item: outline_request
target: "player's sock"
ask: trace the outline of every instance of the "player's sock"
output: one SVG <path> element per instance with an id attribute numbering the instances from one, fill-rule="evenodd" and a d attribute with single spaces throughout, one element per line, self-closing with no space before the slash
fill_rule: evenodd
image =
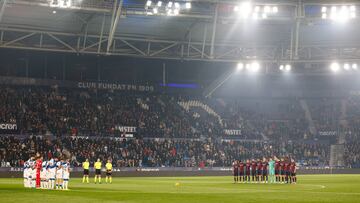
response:
<path id="1" fill-rule="evenodd" d="M 96 185 L 97 180 L 97 176 L 95 176 L 94 181 Z"/>
<path id="2" fill-rule="evenodd" d="M 112 183 L 112 177 L 110 175 L 109 180 L 109 182 Z"/>
<path id="3" fill-rule="evenodd" d="M 108 183 L 108 177 L 106 175 L 105 182 Z"/>
<path id="4" fill-rule="evenodd" d="M 99 179 L 99 183 L 101 184 L 101 177 L 97 178 Z"/>
<path id="5" fill-rule="evenodd" d="M 84 183 L 86 178 L 87 177 L 83 176 L 82 183 Z"/>
<path id="6" fill-rule="evenodd" d="M 89 182 L 89 177 L 87 175 L 86 180 L 88 184 Z"/>

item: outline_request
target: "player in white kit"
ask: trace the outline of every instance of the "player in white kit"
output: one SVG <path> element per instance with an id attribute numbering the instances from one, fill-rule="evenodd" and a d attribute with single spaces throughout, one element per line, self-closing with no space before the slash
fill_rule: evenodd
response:
<path id="1" fill-rule="evenodd" d="M 28 179 L 28 187 L 31 188 L 35 188 L 36 184 L 36 174 L 35 163 L 35 159 L 36 158 L 32 157 L 28 160 L 28 163 L 29 167 L 27 171 Z"/>
<path id="2" fill-rule="evenodd" d="M 56 165 L 56 189 L 62 189 L 63 187 L 63 168 L 62 164 L 63 160 L 61 160 L 57 162 Z"/>
<path id="3" fill-rule="evenodd" d="M 28 176 L 29 178 L 28 172 L 29 174 L 29 161 L 26 161 L 24 164 L 23 174 L 24 182 L 24 187 L 26 188 L 30 187 L 29 185 Z"/>
<path id="4" fill-rule="evenodd" d="M 47 171 L 47 165 L 48 165 L 47 161 L 43 161 L 42 164 L 42 168 L 40 172 L 41 186 L 40 184 L 41 188 L 42 189 L 47 189 L 48 187 Z"/>
<path id="5" fill-rule="evenodd" d="M 63 162 L 62 166 L 63 174 L 63 188 L 64 190 L 68 190 L 68 186 L 70 175 L 70 164 L 69 160 L 66 160 L 66 162 Z"/>
<path id="6" fill-rule="evenodd" d="M 56 164 L 54 159 L 51 159 L 48 164 L 47 171 L 48 169 L 48 178 L 49 182 L 48 187 L 50 189 L 54 189 L 55 185 L 56 171 Z"/>

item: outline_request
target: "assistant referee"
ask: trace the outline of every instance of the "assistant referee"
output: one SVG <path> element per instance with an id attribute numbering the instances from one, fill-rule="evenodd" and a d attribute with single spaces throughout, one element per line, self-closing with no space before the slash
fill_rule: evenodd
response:
<path id="1" fill-rule="evenodd" d="M 86 182 L 85 181 L 85 179 L 88 184 L 89 182 L 89 168 L 90 164 L 88 159 L 86 159 L 85 162 L 82 163 L 83 171 L 83 178 L 82 183 Z"/>
<path id="2" fill-rule="evenodd" d="M 97 182 L 97 178 L 99 182 L 100 185 L 101 183 L 101 173 L 102 163 L 99 158 L 98 160 L 97 158 L 97 162 L 94 163 L 95 172 L 95 176 L 94 181 L 96 185 Z"/>

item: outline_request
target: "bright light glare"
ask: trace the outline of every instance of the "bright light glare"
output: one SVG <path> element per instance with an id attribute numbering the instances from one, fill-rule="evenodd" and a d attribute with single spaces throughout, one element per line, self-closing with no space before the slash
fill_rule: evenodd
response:
<path id="1" fill-rule="evenodd" d="M 158 7 L 161 7 L 162 5 L 162 1 L 158 1 L 157 4 Z"/>
<path id="2" fill-rule="evenodd" d="M 173 2 L 169 1 L 171 2 L 168 2 L 167 7 L 170 8 L 173 6 Z"/>
<path id="3" fill-rule="evenodd" d="M 331 8 L 331 12 L 334 13 L 338 12 L 337 11 L 337 7 L 336 6 L 332 6 Z"/>
<path id="4" fill-rule="evenodd" d="M 174 11 L 174 15 L 178 15 L 179 13 L 179 9 L 175 9 Z"/>
<path id="5" fill-rule="evenodd" d="M 151 6 L 152 2 L 153 1 L 148 0 L 146 3 L 146 6 L 149 6 L 147 7 Z"/>
<path id="6" fill-rule="evenodd" d="M 278 13 L 278 7 L 274 6 L 272 9 L 273 14 L 274 13 Z"/>
<path id="7" fill-rule="evenodd" d="M 354 6 L 350 6 L 350 11 L 355 11 L 356 9 L 356 7 Z"/>
<path id="8" fill-rule="evenodd" d="M 243 70 L 244 66 L 244 64 L 243 63 L 239 63 L 238 62 L 236 71 L 238 72 L 242 70 Z"/>
<path id="9" fill-rule="evenodd" d="M 280 70 L 284 70 L 284 65 L 280 65 L 279 68 Z"/>
<path id="10" fill-rule="evenodd" d="M 167 15 L 172 15 L 172 9 L 168 9 L 170 10 L 167 10 Z"/>
<path id="11" fill-rule="evenodd" d="M 262 16 L 263 19 L 267 19 L 267 14 L 265 13 L 263 13 Z"/>
<path id="12" fill-rule="evenodd" d="M 185 5 L 186 9 L 191 9 L 191 3 L 189 2 L 188 1 Z"/>
<path id="13" fill-rule="evenodd" d="M 240 9 L 241 15 L 245 18 L 247 18 L 248 17 L 252 10 L 252 6 L 250 2 L 245 2 L 241 4 Z"/>
<path id="14" fill-rule="evenodd" d="M 352 63 L 352 69 L 357 70 L 358 69 L 358 65 L 354 63 L 353 65 Z"/>
<path id="15" fill-rule="evenodd" d="M 350 65 L 346 63 L 345 65 L 344 63 L 344 69 L 346 70 L 350 70 Z"/>
<path id="16" fill-rule="evenodd" d="M 175 8 L 178 8 L 176 9 L 180 8 L 180 5 L 177 1 L 175 4 Z"/>
<path id="17" fill-rule="evenodd" d="M 258 13 L 254 13 L 253 12 L 252 17 L 254 20 L 258 19 Z"/>
<path id="18" fill-rule="evenodd" d="M 330 67 L 330 69 L 334 72 L 336 72 L 340 70 L 340 66 L 339 63 L 335 62 L 333 62 Z"/>
<path id="19" fill-rule="evenodd" d="M 153 13 L 156 14 L 158 13 L 158 9 L 157 8 L 153 8 Z"/>
<path id="20" fill-rule="evenodd" d="M 321 13 L 326 13 L 327 9 L 327 7 L 322 7 L 321 11 L 323 12 Z"/>
<path id="21" fill-rule="evenodd" d="M 260 7 L 258 6 L 256 6 L 254 10 L 255 12 L 259 12 L 260 11 Z"/>
<path id="22" fill-rule="evenodd" d="M 253 62 L 251 65 L 251 71 L 254 72 L 258 72 L 260 68 L 260 66 L 258 62 Z"/>
<path id="23" fill-rule="evenodd" d="M 287 71 L 290 71 L 291 69 L 291 65 L 287 64 L 285 67 L 286 72 Z"/>
<path id="24" fill-rule="evenodd" d="M 270 12 L 270 7 L 269 6 L 265 6 L 264 9 L 265 14 L 266 13 Z"/>
<path id="25" fill-rule="evenodd" d="M 322 13 L 322 19 L 327 19 L 327 14 L 326 13 Z"/>

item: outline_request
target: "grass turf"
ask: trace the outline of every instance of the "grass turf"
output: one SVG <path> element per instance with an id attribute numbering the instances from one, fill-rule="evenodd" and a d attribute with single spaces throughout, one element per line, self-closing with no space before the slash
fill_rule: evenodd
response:
<path id="1" fill-rule="evenodd" d="M 0 203 L 15 202 L 13 203 L 25 202 L 70 203 L 95 202 L 99 203 L 106 202 L 152 202 L 156 203 L 169 202 L 173 203 L 204 202 L 208 203 L 217 202 L 254 202 L 259 203 L 264 202 L 271 203 L 292 202 L 290 203 L 303 202 L 360 202 L 360 175 L 306 175 L 302 176 L 298 176 L 298 185 L 242 184 L 232 184 L 232 176 L 224 177 L 159 177 L 113 178 L 113 184 L 82 184 L 81 179 L 77 178 L 71 179 L 69 191 L 56 191 L 27 189 L 23 188 L 22 179 L 0 179 Z M 179 186 L 174 185 L 178 182 Z"/>

